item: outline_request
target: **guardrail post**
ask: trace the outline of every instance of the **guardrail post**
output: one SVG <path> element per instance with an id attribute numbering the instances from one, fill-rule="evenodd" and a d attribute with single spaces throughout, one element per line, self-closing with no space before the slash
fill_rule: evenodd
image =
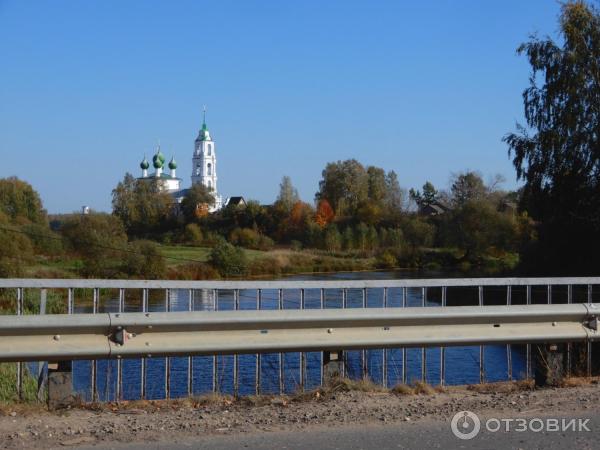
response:
<path id="1" fill-rule="evenodd" d="M 44 387 L 46 386 L 47 378 L 47 372 L 45 369 L 46 362 L 42 361 L 38 361 L 37 376 L 38 374 L 37 393 L 37 397 L 39 401 L 44 401 Z M 46 315 L 47 295 L 47 289 L 40 289 L 40 306 L 39 315 Z"/>
<path id="2" fill-rule="evenodd" d="M 564 376 L 564 345 L 552 344 L 539 344 L 535 346 L 533 358 L 535 386 L 558 386 L 562 383 Z"/>
<path id="3" fill-rule="evenodd" d="M 343 375 L 343 352 L 341 351 L 334 352 L 330 351 L 323 351 L 323 385 L 326 386 L 331 384 L 331 382 L 342 377 Z"/>
<path id="4" fill-rule="evenodd" d="M 48 364 L 48 409 L 54 410 L 74 405 L 76 398 L 73 392 L 72 383 L 72 365 L 71 361 L 63 361 L 53 364 Z"/>

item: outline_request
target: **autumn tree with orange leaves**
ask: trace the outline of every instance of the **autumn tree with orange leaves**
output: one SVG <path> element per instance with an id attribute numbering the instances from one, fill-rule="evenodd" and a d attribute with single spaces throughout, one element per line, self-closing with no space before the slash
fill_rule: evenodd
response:
<path id="1" fill-rule="evenodd" d="M 315 222 L 322 228 L 333 221 L 335 214 L 330 204 L 327 199 L 323 199 L 319 201 L 315 217 Z"/>

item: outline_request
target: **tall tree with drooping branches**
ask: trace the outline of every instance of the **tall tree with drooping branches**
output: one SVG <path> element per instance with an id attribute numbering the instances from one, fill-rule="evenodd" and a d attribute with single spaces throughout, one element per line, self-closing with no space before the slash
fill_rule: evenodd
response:
<path id="1" fill-rule="evenodd" d="M 529 85 L 523 93 L 525 124 L 518 124 L 516 132 L 504 136 L 518 176 L 524 182 L 521 205 L 539 224 L 539 240 L 525 256 L 525 262 L 546 273 L 579 274 L 596 272 L 600 258 L 600 146 L 600 14 L 596 8 L 583 1 L 570 1 L 562 6 L 560 18 L 560 42 L 547 38 L 541 39 L 535 36 L 518 48 L 518 53 L 526 56 L 531 67 Z"/>

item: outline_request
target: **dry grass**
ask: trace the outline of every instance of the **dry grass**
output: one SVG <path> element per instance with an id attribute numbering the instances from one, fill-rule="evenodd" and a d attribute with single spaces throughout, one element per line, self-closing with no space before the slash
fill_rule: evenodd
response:
<path id="1" fill-rule="evenodd" d="M 491 394 L 496 393 L 506 393 L 515 392 L 534 389 L 534 380 L 519 380 L 521 381 L 507 382 L 502 382 L 468 385 L 466 389 L 474 392 Z"/>
<path id="2" fill-rule="evenodd" d="M 596 384 L 600 381 L 599 377 L 565 377 L 561 383 L 561 387 L 571 387 L 586 386 L 592 384 Z"/>
<path id="3" fill-rule="evenodd" d="M 223 405 L 227 406 L 232 404 L 235 400 L 233 396 L 223 394 L 215 393 L 211 393 L 206 395 L 192 398 L 192 403 L 194 407 L 205 406 L 214 406 Z"/>
<path id="4" fill-rule="evenodd" d="M 412 387 L 405 384 L 398 384 L 391 389 L 391 392 L 398 395 L 412 395 L 414 394 L 414 390 Z"/>
<path id="5" fill-rule="evenodd" d="M 414 394 L 432 395 L 436 393 L 437 391 L 432 386 L 427 383 L 423 382 L 416 382 L 414 388 Z"/>
<path id="6" fill-rule="evenodd" d="M 300 391 L 295 394 L 291 399 L 292 401 L 297 402 L 307 402 L 315 400 L 323 400 L 329 396 L 330 392 L 322 388 L 318 388 L 311 391 Z"/>
<path id="7" fill-rule="evenodd" d="M 344 392 L 350 391 L 371 392 L 384 392 L 387 390 L 380 385 L 375 383 L 367 377 L 357 380 L 346 378 L 337 378 L 333 380 L 327 387 L 326 391 L 337 392 L 341 391 Z"/>
<path id="8" fill-rule="evenodd" d="M 276 397 L 268 395 L 249 395 L 239 398 L 239 403 L 246 406 L 255 407 L 259 407 L 269 405 L 277 402 L 279 400 Z M 285 401 L 283 398 L 281 401 Z"/>

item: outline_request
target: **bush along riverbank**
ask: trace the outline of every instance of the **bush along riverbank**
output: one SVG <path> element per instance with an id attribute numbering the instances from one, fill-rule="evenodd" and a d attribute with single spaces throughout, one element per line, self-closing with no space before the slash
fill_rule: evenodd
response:
<path id="1" fill-rule="evenodd" d="M 267 250 L 248 249 L 220 240 L 212 247 L 199 247 L 188 245 L 162 245 L 148 241 L 128 247 L 130 251 L 114 255 L 100 266 L 94 263 L 92 267 L 83 259 L 77 255 L 65 253 L 54 257 L 42 256 L 33 259 L 21 272 L 21 277 L 44 278 L 80 278 L 200 280 L 249 277 L 277 277 L 296 274 L 324 273 L 381 270 L 423 270 L 450 271 L 454 273 L 493 275 L 513 274 L 519 260 L 516 253 L 500 253 L 474 259 L 465 258 L 464 252 L 456 249 L 422 248 L 401 250 L 388 248 L 377 252 L 357 251 L 333 251 L 309 249 L 304 250 L 283 247 Z"/>
<path id="2" fill-rule="evenodd" d="M 299 274 L 365 271 L 380 270 L 446 270 L 455 273 L 476 274 L 511 274 L 518 263 L 518 256 L 514 254 L 504 254 L 471 260 L 465 259 L 461 252 L 453 249 L 421 249 L 402 253 L 388 250 L 374 254 L 367 254 L 359 252 L 334 252 L 307 250 L 280 249 L 249 254 L 246 250 L 223 241 L 211 251 L 206 262 L 178 264 L 170 265 L 167 276 L 171 279 L 200 279 L 258 277 L 277 277 L 285 275 Z"/>

